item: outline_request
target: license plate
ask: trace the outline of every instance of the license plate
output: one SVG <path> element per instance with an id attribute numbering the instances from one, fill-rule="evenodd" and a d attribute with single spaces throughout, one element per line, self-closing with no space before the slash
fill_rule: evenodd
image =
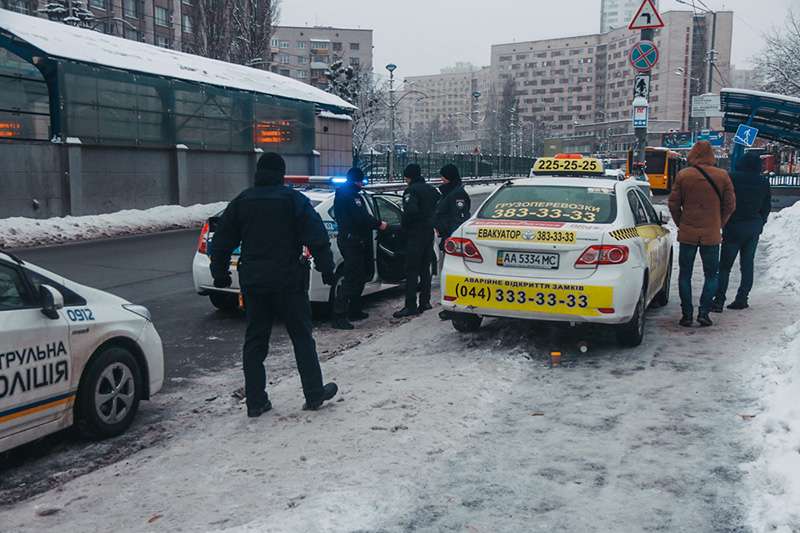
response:
<path id="1" fill-rule="evenodd" d="M 527 311 L 539 313 L 585 316 L 600 316 L 600 308 L 613 308 L 613 288 L 569 283 L 542 283 L 518 279 L 492 279 L 470 276 L 451 276 L 446 276 L 444 297 L 445 301 L 479 309 L 496 310 Z"/>
<path id="2" fill-rule="evenodd" d="M 559 269 L 560 257 L 558 253 L 530 252 L 511 251 L 499 250 L 497 256 L 497 265 L 507 267 L 545 269 Z"/>

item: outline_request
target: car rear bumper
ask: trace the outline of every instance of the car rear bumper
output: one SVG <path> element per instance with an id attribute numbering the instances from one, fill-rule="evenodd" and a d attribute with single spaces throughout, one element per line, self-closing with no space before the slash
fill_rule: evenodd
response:
<path id="1" fill-rule="evenodd" d="M 631 268 L 623 270 L 600 267 L 591 277 L 579 280 L 515 278 L 511 275 L 474 274 L 465 268 L 462 261 L 458 258 L 448 257 L 441 275 L 442 298 L 441 303 L 444 310 L 461 313 L 490 317 L 501 317 L 545 321 L 609 324 L 621 324 L 630 321 L 634 313 L 642 285 L 642 270 Z M 603 313 L 596 309 L 587 310 L 592 315 L 586 315 L 522 309 L 500 309 L 489 305 L 464 305 L 452 300 L 454 296 L 446 293 L 447 275 L 472 277 L 491 282 L 501 280 L 523 281 L 554 285 L 562 285 L 566 283 L 575 286 L 609 288 L 613 291 L 613 312 L 608 308 L 604 308 Z"/>

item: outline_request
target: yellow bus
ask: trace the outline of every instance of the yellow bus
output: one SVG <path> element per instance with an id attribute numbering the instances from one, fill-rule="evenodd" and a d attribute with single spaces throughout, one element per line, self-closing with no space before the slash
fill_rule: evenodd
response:
<path id="1" fill-rule="evenodd" d="M 647 176 L 653 192 L 669 193 L 676 178 L 678 172 L 686 166 L 685 158 L 676 152 L 666 148 L 645 147 L 645 164 L 644 171 Z"/>

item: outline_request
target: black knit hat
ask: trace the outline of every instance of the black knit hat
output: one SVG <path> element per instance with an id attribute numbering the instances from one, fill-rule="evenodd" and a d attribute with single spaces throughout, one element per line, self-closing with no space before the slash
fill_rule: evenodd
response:
<path id="1" fill-rule="evenodd" d="M 422 179 L 421 171 L 421 167 L 417 164 L 409 164 L 404 171 L 404 177 L 409 178 L 412 182 L 421 181 Z"/>
<path id="2" fill-rule="evenodd" d="M 265 153 L 259 157 L 255 177 L 255 181 L 257 185 L 278 185 L 283 184 L 286 171 L 286 167 L 284 159 L 278 153 Z"/>
<path id="3" fill-rule="evenodd" d="M 448 181 L 457 183 L 461 181 L 461 177 L 458 169 L 455 165 L 451 164 L 447 164 L 440 169 L 440 175 L 448 180 Z"/>
<path id="4" fill-rule="evenodd" d="M 362 170 L 357 167 L 353 167 L 346 173 L 347 183 L 362 184 L 364 179 L 364 174 Z"/>

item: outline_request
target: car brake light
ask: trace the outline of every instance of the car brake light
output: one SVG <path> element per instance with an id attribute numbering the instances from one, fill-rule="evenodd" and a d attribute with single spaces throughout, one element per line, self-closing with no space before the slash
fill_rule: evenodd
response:
<path id="1" fill-rule="evenodd" d="M 461 257 L 466 261 L 480 263 L 484 261 L 477 246 L 469 239 L 451 237 L 445 241 L 445 254 L 457 257 Z"/>
<path id="2" fill-rule="evenodd" d="M 207 237 L 209 230 L 209 225 L 207 221 L 203 226 L 201 230 L 200 236 L 198 242 L 198 246 L 197 248 L 198 252 L 205 255 L 208 252 L 207 247 Z"/>
<path id="3" fill-rule="evenodd" d="M 617 265 L 625 263 L 629 256 L 629 250 L 627 246 L 621 245 L 592 245 L 585 250 L 575 263 L 575 268 L 592 268 L 601 265 Z"/>

